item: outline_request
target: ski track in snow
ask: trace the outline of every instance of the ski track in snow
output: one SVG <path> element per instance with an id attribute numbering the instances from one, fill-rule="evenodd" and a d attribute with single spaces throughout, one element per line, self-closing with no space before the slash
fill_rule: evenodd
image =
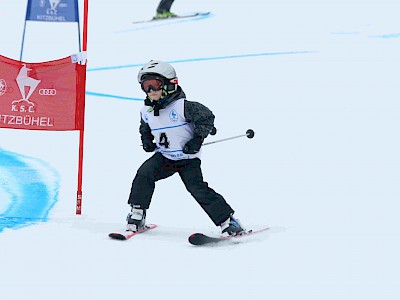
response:
<path id="1" fill-rule="evenodd" d="M 37 223 L 47 221 L 49 212 L 58 199 L 59 179 L 57 174 L 50 165 L 37 159 L 0 149 L 0 194 L 1 198 L 0 215 L 0 232 L 7 228 L 12 229 L 17 229 Z"/>

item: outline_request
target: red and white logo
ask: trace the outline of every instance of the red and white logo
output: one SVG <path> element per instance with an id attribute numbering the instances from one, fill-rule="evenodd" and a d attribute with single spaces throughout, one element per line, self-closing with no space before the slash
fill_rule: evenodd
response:
<path id="1" fill-rule="evenodd" d="M 10 128 L 36 130 L 75 130 L 83 126 L 84 110 L 84 86 L 78 85 L 78 82 L 84 82 L 84 78 L 86 69 L 84 65 L 80 65 L 72 62 L 70 57 L 65 58 L 54 61 L 39 63 L 26 63 L 9 59 L 0 55 L 0 128 Z"/>
<path id="2" fill-rule="evenodd" d="M 41 81 L 41 80 L 36 79 L 31 77 L 29 77 L 28 72 L 32 70 L 32 69 L 27 68 L 25 64 L 24 63 L 18 74 L 16 79 L 22 98 L 18 100 L 13 101 L 12 104 L 18 106 L 25 103 L 29 106 L 34 107 L 35 105 L 34 103 L 29 100 L 31 96 Z M 33 112 L 33 109 L 28 110 Z"/>

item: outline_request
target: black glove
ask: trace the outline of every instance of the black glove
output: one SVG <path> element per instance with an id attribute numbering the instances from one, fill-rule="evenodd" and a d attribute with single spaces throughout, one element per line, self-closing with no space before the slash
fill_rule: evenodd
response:
<path id="1" fill-rule="evenodd" d="M 199 136 L 197 136 L 187 142 L 184 147 L 183 152 L 183 153 L 188 154 L 196 154 L 200 149 L 204 140 L 204 138 Z"/>
<path id="2" fill-rule="evenodd" d="M 143 139 L 142 142 L 142 146 L 144 150 L 144 151 L 148 152 L 152 152 L 156 149 L 156 145 L 152 140 L 148 139 Z"/>

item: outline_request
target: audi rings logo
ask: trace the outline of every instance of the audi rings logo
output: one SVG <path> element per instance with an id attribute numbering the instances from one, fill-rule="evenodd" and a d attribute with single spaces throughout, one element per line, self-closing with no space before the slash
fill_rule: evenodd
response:
<path id="1" fill-rule="evenodd" d="M 0 96 L 1 96 L 6 92 L 7 88 L 7 87 L 6 83 L 4 79 L 0 79 Z"/>
<path id="2" fill-rule="evenodd" d="M 39 89 L 39 95 L 44 96 L 55 96 L 57 92 L 56 89 Z"/>

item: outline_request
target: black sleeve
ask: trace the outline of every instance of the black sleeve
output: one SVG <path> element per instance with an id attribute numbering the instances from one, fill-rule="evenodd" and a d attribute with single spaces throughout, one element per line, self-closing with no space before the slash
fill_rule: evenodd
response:
<path id="1" fill-rule="evenodd" d="M 149 126 L 146 122 L 145 123 L 141 117 L 139 131 L 141 135 L 141 140 L 149 139 L 152 140 L 154 139 L 154 137 L 151 133 L 151 130 Z"/>
<path id="2" fill-rule="evenodd" d="M 192 101 L 185 100 L 184 111 L 185 116 L 186 120 L 194 125 L 194 136 L 200 136 L 206 138 L 213 128 L 214 126 L 214 121 L 215 117 L 210 109 L 200 103 Z"/>

